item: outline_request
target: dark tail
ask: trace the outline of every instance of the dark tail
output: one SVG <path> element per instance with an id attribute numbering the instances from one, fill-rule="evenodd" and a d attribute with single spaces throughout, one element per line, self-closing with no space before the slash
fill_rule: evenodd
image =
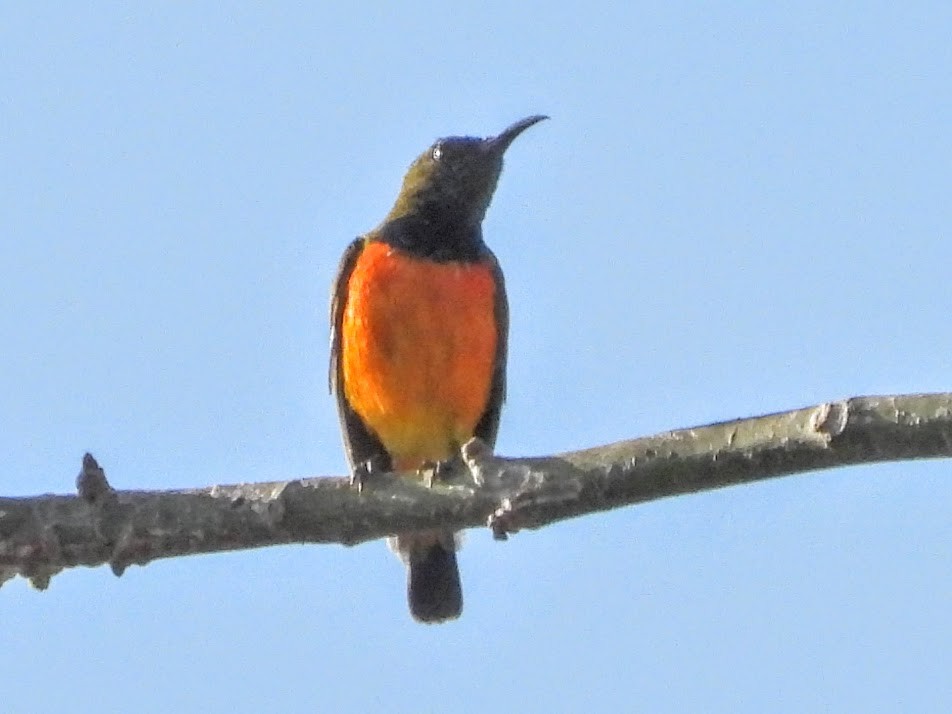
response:
<path id="1" fill-rule="evenodd" d="M 417 621 L 428 623 L 437 623 L 459 617 L 462 610 L 462 591 L 452 534 L 448 533 L 436 537 L 421 537 L 417 534 L 398 538 L 398 547 L 408 567 L 407 595 L 410 612 Z"/>

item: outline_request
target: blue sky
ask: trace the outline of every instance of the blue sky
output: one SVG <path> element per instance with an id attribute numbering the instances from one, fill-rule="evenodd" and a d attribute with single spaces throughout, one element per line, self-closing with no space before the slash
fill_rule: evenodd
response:
<path id="1" fill-rule="evenodd" d="M 344 245 L 384 217 L 410 161 L 438 135 L 489 134 L 530 113 L 552 115 L 513 145 L 484 232 L 505 268 L 511 304 L 510 387 L 497 448 L 506 455 L 538 455 L 859 394 L 951 390 L 952 7 L 947 3 L 829 3 L 482 4 L 408 3 L 331 8 L 323 4 L 17 3 L 0 20 L 0 296 L 0 453 L 4 496 L 70 491 L 84 450 L 92 450 L 119 488 L 167 488 L 345 473 L 335 409 L 326 387 L 328 290 Z M 671 500 L 574 520 L 499 543 L 473 530 L 461 555 L 466 607 L 462 620 L 443 627 L 419 627 L 406 615 L 403 568 L 381 542 L 356 547 L 287 547 L 152 563 L 115 579 L 107 569 L 68 571 L 41 594 L 17 580 L 0 589 L 0 658 L 6 711 L 309 711 L 563 711 L 637 707 L 649 711 L 938 711 L 952 708 L 952 535 L 948 461 L 837 470 Z"/>

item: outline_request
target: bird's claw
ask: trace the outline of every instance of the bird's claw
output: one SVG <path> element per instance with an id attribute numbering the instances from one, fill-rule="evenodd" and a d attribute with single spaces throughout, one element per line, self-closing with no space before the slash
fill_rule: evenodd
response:
<path id="1" fill-rule="evenodd" d="M 427 488 L 431 488 L 437 483 L 446 479 L 453 471 L 453 459 L 434 461 L 424 463 L 418 470 L 418 474 L 422 476 L 424 484 Z"/>
<path id="2" fill-rule="evenodd" d="M 359 494 L 362 492 L 367 484 L 374 478 L 385 470 L 377 460 L 371 458 L 355 465 L 350 476 L 350 485 L 356 488 Z"/>
<path id="3" fill-rule="evenodd" d="M 484 462 L 490 461 L 494 456 L 493 448 L 479 437 L 473 437 L 469 441 L 462 445 L 460 452 L 461 459 L 469 471 L 476 486 L 483 486 L 485 483 L 485 479 L 482 473 L 481 466 Z"/>

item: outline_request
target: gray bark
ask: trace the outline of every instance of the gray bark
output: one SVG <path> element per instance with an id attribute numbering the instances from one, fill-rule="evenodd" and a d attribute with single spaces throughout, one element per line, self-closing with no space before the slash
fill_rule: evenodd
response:
<path id="1" fill-rule="evenodd" d="M 407 530 L 439 526 L 457 529 L 488 525 L 501 540 L 523 528 L 537 528 L 567 518 L 657 499 L 820 469 L 876 462 L 952 456 L 952 393 L 862 397 L 786 412 L 670 432 L 548 457 L 511 459 L 492 456 L 480 441 L 468 443 L 462 451 L 464 465 L 430 488 L 420 479 L 375 474 L 359 493 L 347 477 L 322 477 L 166 491 L 114 490 L 91 454 L 84 457 L 75 495 L 43 495 L 25 498 L 0 498 L 0 584 L 19 574 L 41 589 L 64 567 L 109 565 L 118 576 L 131 564 L 145 564 L 155 559 L 291 543 L 338 543 L 350 545 Z"/>

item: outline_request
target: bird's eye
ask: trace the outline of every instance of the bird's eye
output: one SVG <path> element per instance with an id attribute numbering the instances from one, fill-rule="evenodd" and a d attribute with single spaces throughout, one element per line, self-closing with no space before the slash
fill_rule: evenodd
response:
<path id="1" fill-rule="evenodd" d="M 443 151 L 441 143 L 436 143 L 438 144 L 434 145 L 431 151 L 431 156 L 434 161 L 438 161 L 441 159 Z"/>

